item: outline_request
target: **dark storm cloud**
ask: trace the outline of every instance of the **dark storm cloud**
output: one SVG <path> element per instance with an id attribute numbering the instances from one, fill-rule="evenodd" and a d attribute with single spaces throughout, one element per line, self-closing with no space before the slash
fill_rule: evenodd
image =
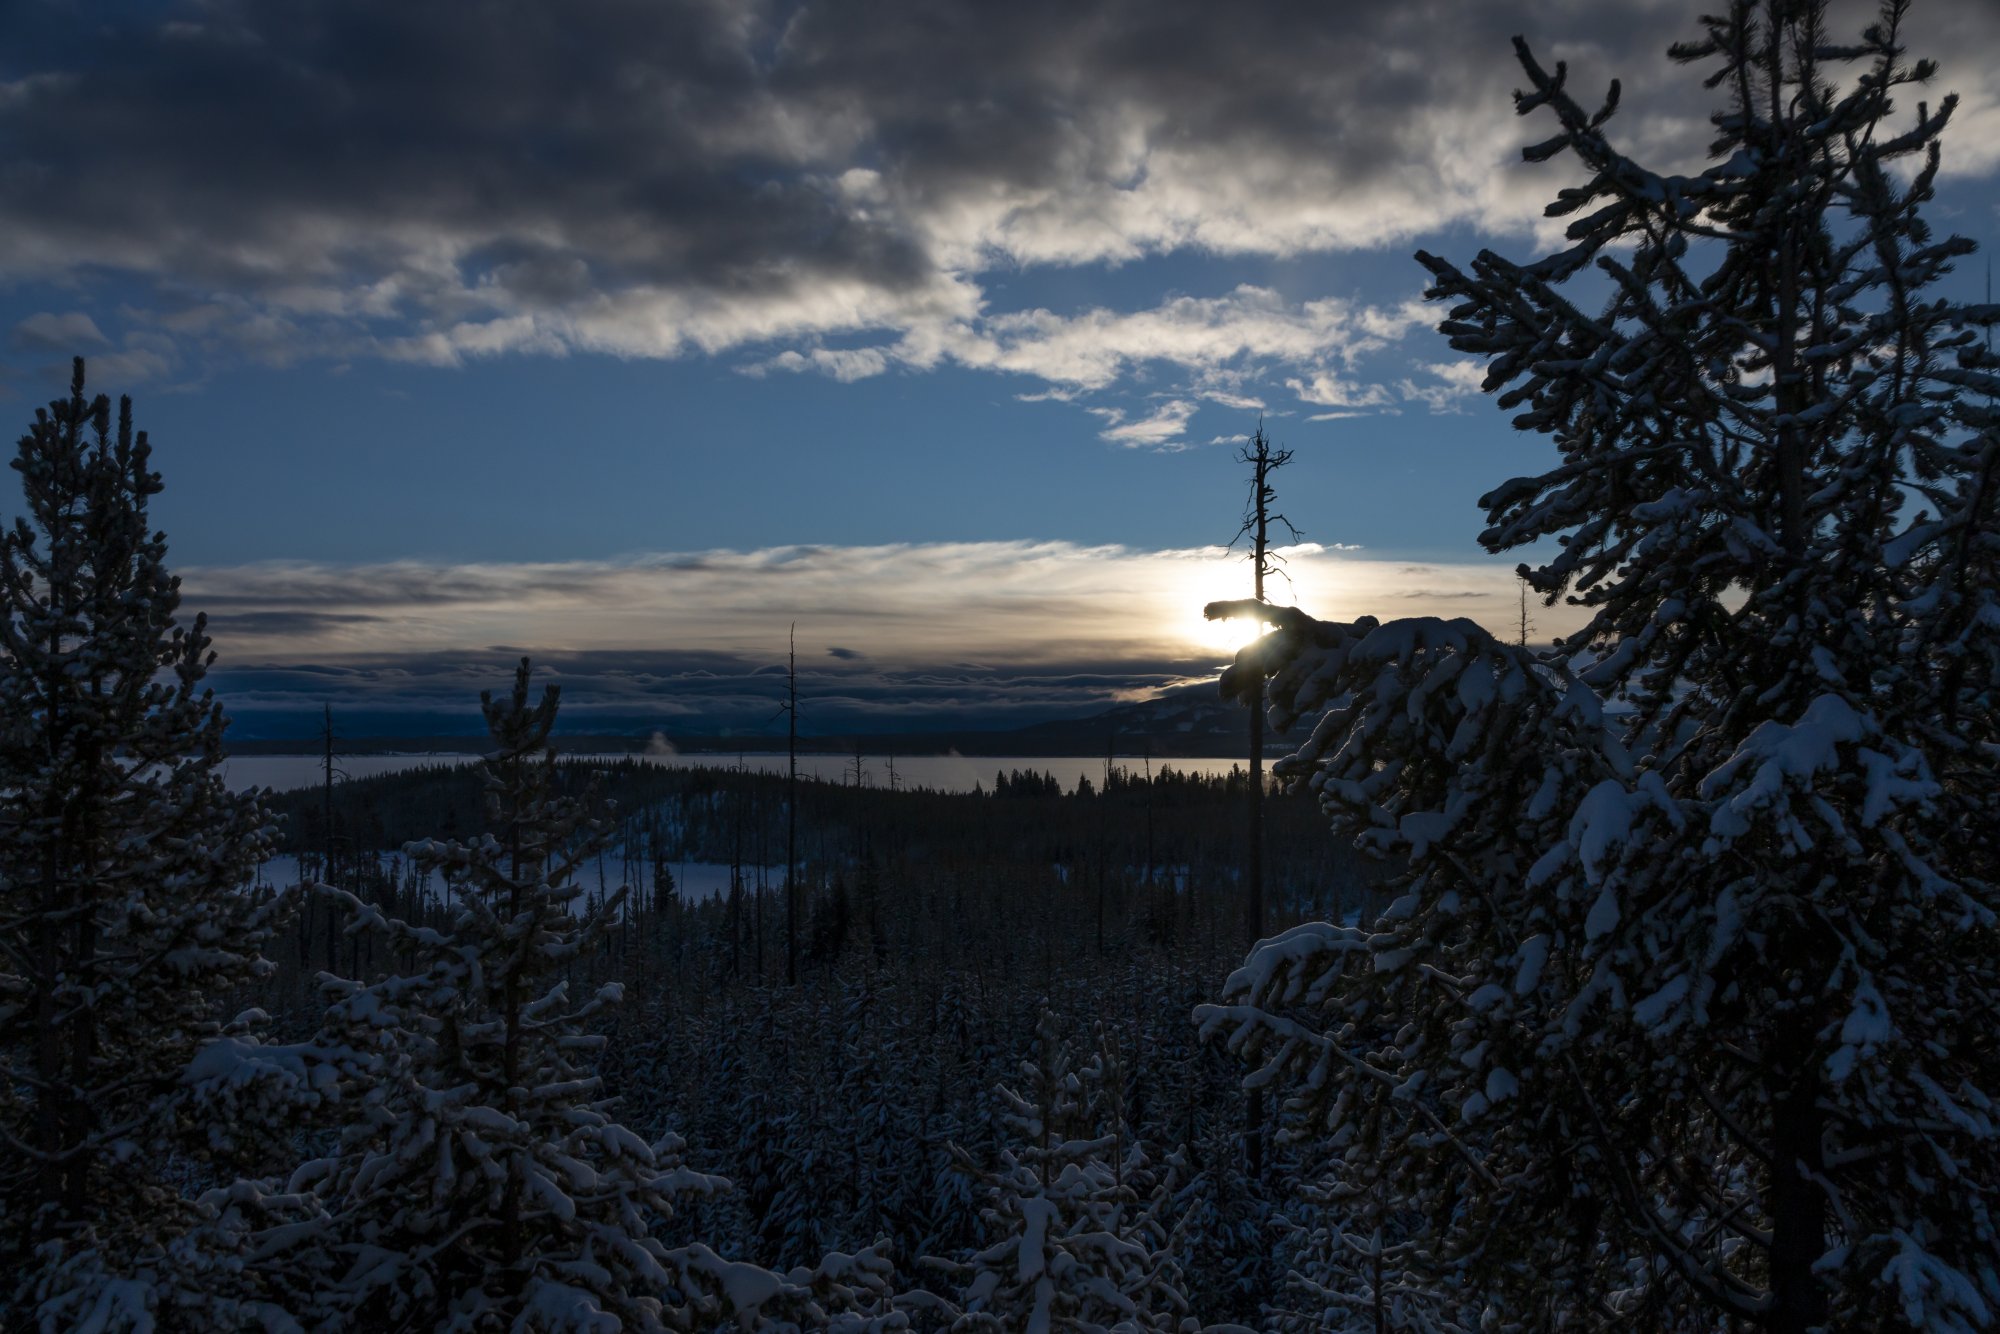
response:
<path id="1" fill-rule="evenodd" d="M 402 317 L 431 332 L 520 312 L 595 316 L 605 336 L 617 336 L 619 297 L 652 292 L 667 302 L 641 314 L 789 302 L 808 290 L 844 284 L 894 300 L 933 281 L 933 265 L 906 228 L 850 207 L 820 170 L 812 145 L 792 142 L 755 54 L 773 38 L 762 19 L 737 6 L 686 4 L 443 5 L 364 0 L 277 5 L 226 2 L 168 8 L 133 6 L 108 23 L 100 10 L 46 4 L 15 8 L 0 115 L 7 147 L 0 150 L 0 226 L 19 239 L 10 267 L 54 273 L 93 263 L 151 274 L 190 296 L 249 298 L 294 332 L 330 321 L 387 339 L 410 355 L 449 355 L 452 345 L 403 340 Z M 733 323 L 725 310 L 710 312 L 712 328 L 641 327 L 624 332 L 661 352 L 713 336 Z M 533 342 L 533 334 L 490 329 L 486 337 Z"/>
<path id="2" fill-rule="evenodd" d="M 194 5 L 163 22 L 158 6 L 135 6 L 107 25 L 96 8 L 44 5 L 17 12 L 29 30 L 12 55 L 10 180 L 57 186 L 32 193 L 34 233 L 68 235 L 50 250 L 144 259 L 149 250 L 178 273 L 256 285 L 349 266 L 362 279 L 399 273 L 423 286 L 409 252 L 436 238 L 477 241 L 456 255 L 469 270 L 533 290 L 703 277 L 725 288 L 795 280 L 765 260 L 807 260 L 893 286 L 919 275 L 923 264 L 901 241 L 827 201 L 768 136 L 728 145 L 728 128 L 757 117 L 762 85 L 747 47 L 761 21 L 738 21 L 731 7 L 677 4 L 449 5 L 343 0 L 327 3 Z M 292 230 L 302 222 L 322 230 L 309 238 Z"/>
<path id="3" fill-rule="evenodd" d="M 113 333 L 135 373 L 163 374 L 188 347 L 264 357 L 383 355 L 441 362 L 511 351 L 669 356 L 777 341 L 801 344 L 761 366 L 856 377 L 948 359 L 1088 386 L 1154 355 L 1201 373 L 1243 354 L 1308 366 L 1372 338 L 1361 312 L 1292 313 L 1287 342 L 1264 298 L 1161 310 L 1158 327 L 1132 331 L 1095 361 L 1053 350 L 1070 315 L 1008 325 L 982 309 L 981 274 L 1018 263 L 1082 263 L 1190 248 L 1264 254 L 1391 245 L 1452 221 L 1520 227 L 1553 187 L 1550 174 L 1502 170 L 1533 132 L 1508 116 L 1511 33 L 1525 32 L 1592 90 L 1625 76 L 1625 140 L 1688 158 L 1707 136 L 1687 80 L 1660 57 L 1669 40 L 1690 34 L 1695 8 L 1679 0 L 1419 0 L 1337 7 L 1302 0 L 1222 6 L 1202 0 L 962 0 L 913 8 L 852 2 L 774 6 L 703 0 L 432 4 L 393 0 L 210 0 L 105 6 L 22 0 L 0 20 L 0 274 L 67 280 L 102 271 L 136 276 L 152 290 Z M 1919 5 L 1911 39 L 1946 57 L 1945 81 L 1973 93 L 1966 116 L 1991 118 L 2000 21 L 1989 5 Z M 828 349 L 818 335 L 859 329 L 884 339 L 876 347 Z M 85 327 L 41 311 L 35 333 Z M 1968 136 L 1973 164 L 1996 135 Z"/>

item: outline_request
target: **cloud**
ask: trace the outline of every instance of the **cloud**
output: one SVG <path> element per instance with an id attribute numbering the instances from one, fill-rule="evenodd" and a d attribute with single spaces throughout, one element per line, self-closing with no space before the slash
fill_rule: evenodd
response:
<path id="1" fill-rule="evenodd" d="M 1335 371 L 1323 370 L 1305 378 L 1288 379 L 1285 384 L 1304 403 L 1341 410 L 1341 415 L 1359 415 L 1362 410 L 1392 408 L 1396 402 L 1395 396 L 1385 386 L 1374 384 L 1356 384 Z M 1333 414 L 1325 414 L 1309 420 L 1329 419 Z"/>
<path id="2" fill-rule="evenodd" d="M 744 373 L 759 377 L 771 371 L 798 373 L 816 371 L 846 383 L 882 374 L 889 368 L 889 357 L 883 350 L 875 348 L 839 349 L 815 348 L 807 352 L 788 350 L 772 358 L 742 367 Z"/>
<path id="3" fill-rule="evenodd" d="M 1099 433 L 1102 439 L 1129 446 L 1164 446 L 1178 441 L 1197 406 L 1187 400 L 1171 400 L 1162 404 L 1149 415 L 1134 421 L 1123 421 L 1121 413 L 1113 412 L 1109 419 L 1114 423 Z"/>
<path id="4" fill-rule="evenodd" d="M 483 650 L 495 644 L 651 653 L 765 655 L 765 665 L 782 657 L 786 626 L 845 628 L 844 646 L 827 651 L 838 661 L 946 660 L 1035 663 L 1130 653 L 1178 659 L 1209 641 L 1199 608 L 1242 581 L 1241 558 L 1220 548 L 1146 549 L 1017 541 L 796 547 L 644 555 L 620 561 L 450 564 L 412 561 L 343 565 L 276 562 L 183 570 L 185 606 L 209 614 L 224 647 L 253 640 L 255 653 L 310 657 L 324 665 L 381 654 Z M 1348 619 L 1415 590 L 1442 587 L 1512 593 L 1515 578 L 1504 561 L 1410 566 L 1358 558 L 1351 547 L 1304 542 L 1284 550 L 1302 602 L 1318 614 Z"/>
<path id="5" fill-rule="evenodd" d="M 1234 363 L 1316 363 L 1332 357 L 1347 361 L 1379 349 L 1430 322 L 1421 304 L 1413 301 L 1389 310 L 1330 299 L 1291 303 L 1272 290 L 1243 284 L 1220 298 L 1175 297 L 1151 309 L 1123 313 L 1097 307 L 1068 317 L 1042 308 L 999 315 L 975 323 L 909 333 L 897 347 L 897 355 L 912 365 L 925 366 L 948 359 L 967 366 L 1033 376 L 1060 385 L 1086 389 L 1106 388 L 1137 366 L 1161 362 L 1186 371 L 1209 373 Z"/>
<path id="6" fill-rule="evenodd" d="M 883 372 L 893 364 L 921 371 L 943 364 L 1032 377 L 1052 387 L 1018 397 L 1028 401 L 1075 401 L 1081 394 L 1107 390 L 1158 367 L 1190 385 L 1188 394 L 1143 419 L 1102 432 L 1102 438 L 1121 444 L 1162 445 L 1178 439 L 1201 399 L 1238 412 L 1264 409 L 1265 400 L 1216 383 L 1238 381 L 1276 367 L 1308 367 L 1313 385 L 1340 385 L 1340 371 L 1316 369 L 1331 361 L 1344 367 L 1396 343 L 1431 320 L 1418 300 L 1387 308 L 1333 299 L 1293 302 L 1268 288 L 1240 285 L 1221 297 L 1177 296 L 1149 309 L 1125 312 L 1098 307 L 1067 315 L 1040 308 L 913 328 L 892 344 L 854 349 L 789 350 L 740 368 L 754 377 L 775 371 L 818 372 L 846 382 Z M 1358 391 L 1382 406 L 1398 401 L 1388 388 L 1374 384 Z M 1121 424 L 1129 413 L 1123 407 L 1086 409 Z"/>
<path id="7" fill-rule="evenodd" d="M 1398 391 L 1405 401 L 1424 403 L 1433 413 L 1454 413 L 1462 410 L 1462 401 L 1481 394 L 1486 372 L 1485 365 L 1473 360 L 1461 359 L 1450 362 L 1425 364 L 1420 369 L 1433 379 L 1420 382 L 1407 376 L 1398 382 Z"/>
<path id="8" fill-rule="evenodd" d="M 621 561 L 458 565 L 406 561 L 359 566 L 277 563 L 183 570 L 185 607 L 209 612 L 223 667 L 217 682 L 231 710 L 250 731 L 291 725 L 331 699 L 345 708 L 472 723 L 474 700 L 526 652 L 561 682 L 572 727 L 591 719 L 698 732 L 762 724 L 783 684 L 787 627 L 842 638 L 811 671 L 815 728 L 889 730 L 1027 721 L 1108 706 L 1176 682 L 1207 677 L 1233 650 L 1232 631 L 1201 619 L 1204 603 L 1245 592 L 1247 576 L 1240 554 L 1213 547 L 1159 550 L 1049 542 L 987 542 L 659 553 Z M 1292 597 L 1319 616 L 1482 615 L 1512 606 L 1517 581 L 1504 561 L 1403 566 L 1305 542 L 1283 550 Z M 1547 633 L 1561 633 L 1567 608 L 1541 613 Z"/>
<path id="9" fill-rule="evenodd" d="M 1060 312 L 1077 336 L 1062 337 L 1035 312 L 993 310 L 983 276 L 1020 267 L 1112 264 L 1172 253 L 1277 256 L 1384 249 L 1454 224 L 1515 233 L 1532 228 L 1565 169 L 1519 170 L 1517 146 L 1541 134 L 1508 114 L 1517 31 L 1591 88 L 1624 79 L 1620 140 L 1677 163 L 1700 159 L 1710 97 L 1662 54 L 1694 26 L 1681 0 L 1414 0 L 1334 11 L 1298 0 L 1221 7 L 1198 0 L 1031 0 L 1005 5 L 946 0 L 918 24 L 884 6 L 687 0 L 413 6 L 395 0 L 188 0 L 159 7 L 32 6 L 13 15 L 0 83 L 1 277 L 56 281 L 107 270 L 151 281 L 151 318 L 184 338 L 269 359 L 374 355 L 442 365 L 478 356 L 590 352 L 666 358 L 785 341 L 804 363 L 846 377 L 880 372 L 869 356 L 816 345 L 818 337 L 879 332 L 913 365 L 927 354 L 1085 385 L 1142 356 L 1186 357 L 1171 339 L 1096 356 L 1088 312 Z M 1945 60 L 1941 84 L 1967 93 L 1950 169 L 1985 172 L 2000 163 L 2000 21 L 1991 5 L 1919 5 L 1909 43 Z M 1870 6 L 1845 0 L 1836 22 L 1850 29 Z"/>
<path id="10" fill-rule="evenodd" d="M 806 735 L 1002 727 L 1091 712 L 1211 673 L 1206 658 L 1160 659 L 1123 658 L 1073 661 L 1056 667 L 975 665 L 947 662 L 878 667 L 823 663 L 800 671 L 800 725 Z M 275 664 L 219 667 L 211 678 L 230 711 L 233 737 L 308 736 L 327 705 L 346 734 L 476 734 L 478 693 L 506 682 L 519 655 L 496 649 L 354 660 L 338 676 Z M 563 688 L 563 730 L 641 735 L 657 730 L 693 735 L 772 734 L 774 709 L 786 696 L 786 673 L 751 657 L 710 656 L 691 669 L 671 655 L 587 650 L 535 654 L 537 676 Z"/>
<path id="11" fill-rule="evenodd" d="M 320 637 L 345 631 L 355 627 L 377 624 L 382 618 L 372 614 L 356 612 L 331 612 L 301 608 L 274 610 L 250 610 L 212 614 L 208 617 L 210 634 L 241 643 L 274 638 L 288 640 Z"/>
<path id="12" fill-rule="evenodd" d="M 91 317 L 83 311 L 71 311 L 63 313 L 39 312 L 18 322 L 8 337 L 9 346 L 19 350 L 50 351 L 62 353 L 82 352 L 109 342 Z"/>
<path id="13" fill-rule="evenodd" d="M 2000 50 L 2000 6 L 1944 3 L 1917 7 L 1908 22 L 1912 55 L 1938 59 L 1941 69 L 1936 88 L 1958 92 L 1962 100 L 1946 139 L 1943 168 L 1948 175 L 1973 176 L 1990 174 L 2000 167 Z M 1848 0 L 1841 15 L 1852 29 L 1864 20 L 1858 0 Z"/>
<path id="14" fill-rule="evenodd" d="M 168 378 L 175 370 L 177 359 L 171 349 L 164 349 L 146 335 L 128 335 L 124 346 L 116 350 L 95 352 L 88 357 L 88 371 L 93 383 L 130 385 L 143 381 L 156 381 Z"/>
<path id="15" fill-rule="evenodd" d="M 1201 397 L 1225 407 L 1241 411 L 1253 411 L 1262 412 L 1266 410 L 1268 404 L 1261 398 L 1216 390 L 1208 390 L 1201 393 Z"/>
<path id="16" fill-rule="evenodd" d="M 171 0 L 162 6 L 17 6 L 0 63 L 0 282 L 80 292 L 113 279 L 126 309 L 34 313 L 9 334 L 17 358 L 90 350 L 106 378 L 161 380 L 244 359 L 273 365 L 378 358 L 436 367 L 501 356 L 732 357 L 747 374 L 812 373 L 847 381 L 954 366 L 1027 379 L 1030 400 L 1146 392 L 1238 413 L 1263 410 L 1285 386 L 1322 422 L 1357 413 L 1458 410 L 1472 388 L 1456 369 L 1370 366 L 1436 317 L 1408 304 L 1325 300 L 1269 278 L 1137 303 L 1012 304 L 1002 283 L 1021 271 L 1111 267 L 1168 256 L 1275 259 L 1402 249 L 1445 228 L 1547 239 L 1541 208 L 1574 173 L 1570 162 L 1524 168 L 1518 150 L 1548 130 L 1510 115 L 1516 32 L 1590 94 L 1619 77 L 1625 96 L 1610 133 L 1647 160 L 1685 170 L 1703 159 L 1713 96 L 1663 52 L 1696 31 L 1686 0 L 1417 0 L 1333 10 L 1301 0 L 1222 6 L 1199 0 L 940 0 L 917 23 L 886 6 L 698 0 L 475 0 L 449 7 L 381 0 Z M 1948 174 L 2000 170 L 2000 6 L 1938 2 L 1913 10 L 1907 44 L 1944 62 L 1938 86 L 1965 94 L 1945 155 Z M 1157 445 L 1182 439 L 1189 421 L 1124 405 L 1114 442 Z M 1834 29 L 1858 31 L 1874 0 L 1835 0 Z"/>

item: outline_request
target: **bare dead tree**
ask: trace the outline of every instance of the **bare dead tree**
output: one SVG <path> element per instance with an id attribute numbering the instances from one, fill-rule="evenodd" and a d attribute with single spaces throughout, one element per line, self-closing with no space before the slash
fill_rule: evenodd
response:
<path id="1" fill-rule="evenodd" d="M 321 880 L 328 885 L 336 884 L 335 841 L 333 810 L 333 789 L 336 778 L 346 779 L 347 774 L 335 764 L 335 746 L 338 736 L 332 720 L 330 704 L 323 704 L 323 721 L 320 739 L 322 746 L 322 853 Z M 339 967 L 340 913 L 334 901 L 330 898 L 326 900 L 324 919 L 327 968 L 336 971 Z M 304 952 L 309 910 L 301 913 L 301 948 Z"/>
<path id="2" fill-rule="evenodd" d="M 1266 584 L 1272 574 L 1282 575 L 1283 559 L 1273 552 L 1269 541 L 1273 523 L 1281 524 L 1295 542 L 1301 535 L 1283 514 L 1272 511 L 1277 494 L 1270 480 L 1273 473 L 1290 462 L 1294 451 L 1273 447 L 1260 422 L 1249 443 L 1238 453 L 1238 461 L 1251 465 L 1251 487 L 1242 523 L 1230 548 L 1248 539 L 1255 602 L 1267 603 Z M 1249 712 L 1249 786 L 1245 921 L 1247 943 L 1253 945 L 1263 937 L 1266 916 L 1263 870 L 1264 731 L 1265 711 L 1264 683 L 1260 676 Z M 1252 1177 L 1261 1177 L 1264 1163 L 1264 1102 L 1261 1087 L 1250 1091 L 1246 1113 L 1245 1153 L 1247 1170 Z"/>
<path id="3" fill-rule="evenodd" d="M 787 860 L 784 884 L 786 923 L 786 982 L 789 987 L 797 984 L 799 911 L 796 866 L 797 765 L 797 729 L 796 622 L 790 628 L 788 643 L 787 699 L 780 710 L 788 719 L 788 775 L 786 805 L 787 823 Z"/>
<path id="4" fill-rule="evenodd" d="M 1242 524 L 1230 547 L 1248 540 L 1253 571 L 1254 599 L 1261 604 L 1267 602 L 1266 586 L 1269 575 L 1282 575 L 1283 559 L 1270 548 L 1271 525 L 1280 523 L 1295 542 L 1301 535 L 1284 515 L 1271 510 L 1277 495 L 1270 479 L 1273 472 L 1291 462 L 1293 450 L 1272 447 L 1261 422 L 1248 444 L 1238 454 L 1239 461 L 1252 465 L 1251 486 Z M 1249 845 L 1246 881 L 1246 935 L 1249 945 L 1262 938 L 1266 917 L 1263 877 L 1263 759 L 1265 710 L 1261 680 L 1249 719 Z"/>

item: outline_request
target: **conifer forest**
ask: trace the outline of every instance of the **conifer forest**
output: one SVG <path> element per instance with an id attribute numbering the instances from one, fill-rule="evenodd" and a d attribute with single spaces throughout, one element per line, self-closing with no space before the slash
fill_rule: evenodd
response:
<path id="1" fill-rule="evenodd" d="M 1078 1334 L 1984 1331 L 2000 1329 L 2000 405 L 1999 304 L 1962 300 L 1950 276 L 1986 262 L 1934 199 L 1957 108 L 1904 38 L 1905 0 L 1858 20 L 1824 0 L 1714 0 L 1663 62 L 1712 112 L 1703 161 L 1662 165 L 1620 136 L 1620 85 L 1585 88 L 1549 50 L 1517 38 L 1514 103 L 1545 225 L 1511 250 L 1415 254 L 1429 322 L 1482 376 L 1467 411 L 1505 416 L 1540 470 L 1488 479 L 1478 543 L 1522 562 L 1519 626 L 1377 611 L 1332 621 L 1285 599 L 1277 503 L 1310 528 L 1271 422 L 1243 450 L 1242 592 L 1202 612 L 1263 627 L 1205 689 L 1243 728 L 1242 765 L 1225 775 L 1116 755 L 1079 783 L 1008 765 L 967 791 L 731 765 L 559 755 L 570 697 L 533 653 L 489 683 L 478 759 L 342 779 L 279 792 L 226 783 L 231 716 L 209 673 L 237 650 L 183 586 L 156 511 L 177 487 L 129 399 L 101 395 L 96 355 L 76 356 L 69 394 L 23 414 L 0 562 L 0 1321 L 4 1331 L 794 1331 Z M 1582 630 L 1531 643 L 1530 611 L 1572 611 Z M 813 679 L 793 661 L 786 706 L 795 732 Z"/>

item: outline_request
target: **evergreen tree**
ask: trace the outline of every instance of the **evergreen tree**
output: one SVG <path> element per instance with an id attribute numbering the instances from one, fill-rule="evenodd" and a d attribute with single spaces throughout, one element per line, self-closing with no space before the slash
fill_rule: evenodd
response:
<path id="1" fill-rule="evenodd" d="M 1276 1328 L 1294 1334 L 1466 1334 L 1477 1328 L 1476 1310 L 1466 1310 L 1459 1291 L 1428 1251 L 1424 1223 L 1391 1187 L 1392 1174 L 1365 1148 L 1371 1137 L 1355 1137 L 1364 1150 L 1351 1158 L 1337 1153 L 1317 1180 L 1299 1185 L 1300 1202 L 1308 1213 L 1293 1226 L 1287 1245 L 1286 1291 L 1277 1304 Z"/>
<path id="2" fill-rule="evenodd" d="M 259 801 L 227 791 L 221 773 L 224 714 L 202 679 L 213 660 L 203 618 L 181 623 L 179 581 L 167 572 L 165 536 L 149 527 L 148 501 L 162 489 L 145 433 L 134 431 L 129 398 L 120 401 L 115 427 L 108 398 L 86 399 L 83 359 L 76 359 L 70 395 L 39 410 L 14 459 L 27 512 L 0 539 L 0 1046 L 0 1295 L 24 1320 L 31 1307 L 46 1327 L 141 1325 L 204 1301 L 181 1267 L 196 1211 L 168 1174 L 176 1152 L 213 1148 L 187 1071 L 221 1031 L 219 1008 L 270 967 L 258 954 L 276 905 L 241 892 L 269 842 Z"/>
<path id="3" fill-rule="evenodd" d="M 984 1181 L 988 1197 L 981 1217 L 995 1240 L 960 1263 L 939 1266 L 959 1279 L 959 1296 L 950 1327 L 956 1331 L 1074 1331 L 1091 1334 L 1178 1330 L 1187 1306 L 1162 1217 L 1171 1194 L 1123 1121 L 1122 1073 L 1105 1042 L 1086 1065 L 1076 1066 L 1053 1013 L 1045 1009 L 1037 1029 L 1038 1057 L 1021 1063 L 1021 1093 L 1003 1084 L 997 1089 L 1010 1142 L 1000 1150 L 998 1169 L 981 1173 L 966 1159 L 961 1166 Z"/>
<path id="4" fill-rule="evenodd" d="M 1358 844 L 1401 861 L 1400 896 L 1370 931 L 1307 923 L 1259 948 L 1203 1018 L 1265 1071 L 1298 1077 L 1288 1108 L 1297 1134 L 1344 1137 L 1391 1174 L 1443 1282 L 1464 1280 L 1494 1329 L 1609 1320 L 1651 1328 L 1987 1329 L 2000 1313 L 2000 898 L 1994 881 L 1996 808 L 1995 364 L 1977 337 L 1993 310 L 1956 304 L 1937 289 L 1970 242 L 1934 236 L 1924 221 L 1952 99 L 1898 114 L 1894 101 L 1933 72 L 1900 49 L 1901 0 L 1852 43 L 1833 42 L 1819 0 L 1737 0 L 1674 58 L 1709 63 L 1722 91 L 1712 165 L 1694 176 L 1659 175 L 1620 153 L 1606 136 L 1618 89 L 1591 111 L 1521 45 L 1523 113 L 1552 111 L 1560 127 L 1529 159 L 1572 154 L 1588 176 L 1549 209 L 1572 217 L 1568 249 L 1527 265 L 1484 252 L 1467 271 L 1426 255 L 1454 346 L 1489 359 L 1487 387 L 1560 450 L 1559 465 L 1485 496 L 1491 550 L 1553 539 L 1553 556 L 1522 573 L 1548 599 L 1568 594 L 1591 618 L 1567 646 L 1540 657 L 1464 621 L 1331 624 L 1296 615 L 1240 658 L 1224 687 L 1246 696 L 1268 674 L 1277 721 L 1327 710 L 1291 768 Z"/>
<path id="5" fill-rule="evenodd" d="M 1246 1175 L 1241 1145 L 1243 1132 L 1240 1097 L 1230 1096 L 1206 1108 L 1189 1107 L 1183 1147 L 1165 1163 L 1166 1175 L 1177 1183 L 1172 1207 L 1174 1252 L 1185 1279 L 1184 1289 L 1191 1307 L 1207 1319 L 1254 1321 L 1265 1313 L 1284 1274 L 1273 1241 L 1282 1237 L 1282 1220 L 1275 1217 L 1256 1180 Z"/>
<path id="6" fill-rule="evenodd" d="M 292 1259 L 316 1270 L 313 1322 L 324 1329 L 692 1330 L 734 1308 L 712 1283 L 732 1276 L 702 1247 L 671 1251 L 650 1234 L 682 1194 L 710 1194 L 727 1184 L 684 1167 L 674 1137 L 650 1145 L 618 1122 L 584 1058 L 603 1045 L 588 1024 L 621 995 L 614 982 L 581 999 L 570 996 L 568 975 L 617 919 L 623 888 L 578 914 L 575 871 L 597 855 L 609 830 L 584 797 L 565 795 L 549 737 L 559 702 L 555 687 L 531 704 L 529 664 L 522 661 L 510 697 L 482 701 L 495 749 L 484 761 L 491 832 L 469 843 L 418 842 L 405 849 L 417 867 L 439 871 L 456 892 L 457 915 L 445 931 L 400 922 L 352 895 L 340 894 L 359 928 L 383 932 L 399 953 L 402 971 L 374 983 L 327 978 L 331 1001 L 322 1047 L 344 1065 L 353 1112 L 335 1153 L 301 1167 L 289 1190 L 316 1197 L 326 1214 L 323 1227 L 293 1227 Z"/>

